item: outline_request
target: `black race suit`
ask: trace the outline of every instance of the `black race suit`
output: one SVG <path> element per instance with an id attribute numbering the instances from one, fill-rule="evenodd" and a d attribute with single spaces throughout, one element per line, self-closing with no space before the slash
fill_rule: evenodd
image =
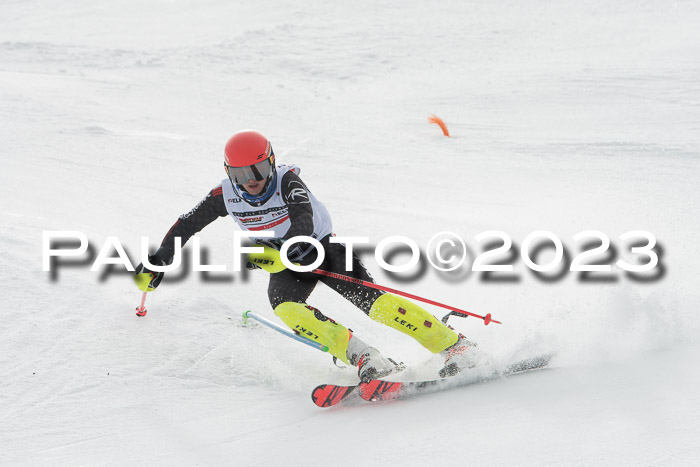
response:
<path id="1" fill-rule="evenodd" d="M 372 304 L 383 292 L 353 283 L 310 273 L 301 273 L 286 269 L 278 273 L 271 274 L 268 289 L 268 296 L 273 309 L 283 302 L 305 303 L 319 280 L 340 294 L 359 308 L 368 314 Z M 222 192 L 222 186 L 218 185 L 208 193 L 206 197 L 189 212 L 180 216 L 165 236 L 156 255 L 168 264 L 172 262 L 174 254 L 174 238 L 180 236 L 183 246 L 190 237 L 218 218 L 228 216 Z M 296 236 L 310 236 L 313 232 L 313 210 L 310 202 L 298 203 L 290 199 L 291 185 L 297 190 L 295 199 L 304 199 L 298 196 L 299 185 L 308 190 L 296 173 L 289 171 L 282 178 L 282 196 L 288 207 L 291 226 L 282 238 L 286 240 Z M 343 244 L 329 243 L 330 234 L 320 240 L 325 252 L 325 259 L 318 268 L 366 281 L 375 282 L 360 261 L 357 255 L 353 254 L 353 271 L 345 271 L 345 262 L 346 248 Z M 301 259 L 293 259 L 302 264 L 311 264 L 317 257 L 317 252 L 313 250 Z"/>

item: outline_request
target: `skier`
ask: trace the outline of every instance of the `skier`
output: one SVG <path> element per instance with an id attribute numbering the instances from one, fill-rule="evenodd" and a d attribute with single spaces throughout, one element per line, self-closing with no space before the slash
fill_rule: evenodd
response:
<path id="1" fill-rule="evenodd" d="M 273 238 L 252 238 L 258 243 L 279 250 L 283 242 L 295 236 L 308 236 L 318 240 L 325 250 L 325 259 L 318 268 L 370 282 L 374 281 L 357 256 L 352 254 L 352 272 L 345 271 L 346 247 L 342 244 L 328 242 L 332 234 L 331 216 L 325 207 L 311 192 L 299 176 L 300 169 L 293 165 L 277 165 L 270 141 L 257 131 L 245 130 L 233 135 L 225 145 L 224 167 L 228 176 L 188 213 L 181 215 L 167 233 L 155 254 L 149 257 L 149 263 L 160 266 L 173 263 L 174 239 L 180 237 L 183 245 L 194 234 L 218 218 L 231 216 L 243 230 L 254 231 L 273 230 L 277 236 Z M 331 354 L 347 364 L 358 367 L 358 375 L 362 381 L 384 377 L 397 369 L 396 364 L 359 338 L 349 329 L 322 314 L 319 310 L 307 304 L 307 299 L 320 280 L 375 320 L 412 337 L 431 352 L 441 354 L 446 360 L 441 376 L 451 375 L 466 367 L 474 367 L 477 352 L 474 345 L 419 306 L 399 296 L 329 277 L 320 277 L 312 273 L 296 272 L 286 268 L 269 276 L 268 297 L 275 314 L 292 329 L 327 346 Z M 311 243 L 298 243 L 288 250 L 288 260 L 304 265 L 311 264 L 317 257 L 317 251 Z M 140 264 L 135 273 L 151 273 L 150 289 L 156 289 L 163 277 L 163 273 L 151 271 Z M 255 268 L 249 261 L 247 268 Z"/>

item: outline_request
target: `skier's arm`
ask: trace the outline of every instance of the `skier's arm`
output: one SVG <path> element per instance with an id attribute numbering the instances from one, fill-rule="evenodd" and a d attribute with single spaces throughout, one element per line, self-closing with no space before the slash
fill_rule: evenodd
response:
<path id="1" fill-rule="evenodd" d="M 222 188 L 220 184 L 208 193 L 206 197 L 202 200 L 189 212 L 180 216 L 170 229 L 163 239 L 160 247 L 154 255 L 168 264 L 172 263 L 174 252 L 174 238 L 181 237 L 182 246 L 194 235 L 219 217 L 224 217 L 228 215 L 223 199 Z"/>
<path id="2" fill-rule="evenodd" d="M 296 173 L 289 171 L 283 176 L 281 186 L 282 196 L 288 207 L 288 212 L 291 225 L 288 231 L 282 238 L 286 240 L 296 236 L 310 236 L 314 233 L 313 212 L 310 197 L 307 187 Z"/>

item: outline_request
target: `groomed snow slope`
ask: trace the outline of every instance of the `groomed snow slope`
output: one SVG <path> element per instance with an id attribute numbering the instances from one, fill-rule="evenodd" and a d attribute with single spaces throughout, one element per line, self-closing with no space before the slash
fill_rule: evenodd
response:
<path id="1" fill-rule="evenodd" d="M 691 1 L 439 2 L 281 2 L 172 1 L 54 2 L 4 2 L 0 9 L 0 183 L 2 252 L 0 334 L 0 465 L 347 465 L 385 462 L 391 465 L 439 465 L 456 462 L 477 465 L 695 465 L 700 457 L 699 293 L 697 289 L 700 157 L 700 5 Z M 619 257 L 632 258 L 618 236 L 633 229 L 653 232 L 661 247 L 660 275 L 638 282 L 614 267 L 610 280 L 584 281 L 571 271 L 552 281 L 540 280 L 515 256 L 515 281 L 488 282 L 468 270 L 442 275 L 429 267 L 417 281 L 383 273 L 370 254 L 362 257 L 378 282 L 499 319 L 504 324 L 485 326 L 470 318 L 455 325 L 498 361 L 550 351 L 558 352 L 551 369 L 400 402 L 318 409 L 308 395 L 318 383 L 355 381 L 352 370 L 335 368 L 328 357 L 261 327 L 240 327 L 240 313 L 251 308 L 274 318 L 267 301 L 265 272 L 210 284 L 195 276 L 165 283 L 148 298 L 148 317 L 133 315 L 141 296 L 126 273 L 102 279 L 85 264 L 59 268 L 55 278 L 41 268 L 42 231 L 75 230 L 85 232 L 96 252 L 109 236 L 117 236 L 137 263 L 142 235 L 156 245 L 178 216 L 190 209 L 225 176 L 221 166 L 224 142 L 235 130 L 257 128 L 271 139 L 280 162 L 297 163 L 310 189 L 331 210 L 337 235 L 370 237 L 373 243 L 391 235 L 409 235 L 424 249 L 433 234 L 451 230 L 466 240 L 473 254 L 483 248 L 473 236 L 494 229 L 506 232 L 518 246 L 531 231 L 550 230 L 576 255 L 575 233 L 595 229 L 609 235 Z M 386 353 L 417 367 L 431 356 L 415 342 L 376 323 L 320 285 L 309 301 Z M 212 263 L 232 265 L 231 240 L 235 222 L 222 218 L 199 234 Z M 445 138 L 426 118 L 435 113 L 447 122 L 453 137 Z"/>

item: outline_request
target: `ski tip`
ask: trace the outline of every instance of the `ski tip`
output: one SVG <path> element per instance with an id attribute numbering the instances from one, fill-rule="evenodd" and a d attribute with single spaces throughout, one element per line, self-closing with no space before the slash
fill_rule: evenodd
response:
<path id="1" fill-rule="evenodd" d="M 555 354 L 550 353 L 524 359 L 511 364 L 506 367 L 505 374 L 507 375 L 532 370 L 542 369 L 547 367 Z"/>
<path id="2" fill-rule="evenodd" d="M 325 407 L 323 398 L 325 391 L 327 385 L 323 384 L 318 386 L 312 391 L 311 396 L 313 403 L 319 407 Z"/>
<path id="3" fill-rule="evenodd" d="M 311 398 L 315 405 L 322 408 L 330 407 L 338 404 L 357 388 L 354 386 L 341 386 L 329 384 L 323 384 L 318 386 L 312 391 Z"/>

